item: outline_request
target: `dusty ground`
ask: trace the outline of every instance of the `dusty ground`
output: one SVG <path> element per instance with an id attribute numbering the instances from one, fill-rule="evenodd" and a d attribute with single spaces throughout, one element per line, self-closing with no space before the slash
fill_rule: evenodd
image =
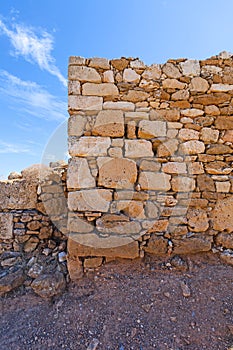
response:
<path id="1" fill-rule="evenodd" d="M 70 284 L 67 291 L 61 296 L 51 301 L 44 300 L 37 296 L 33 292 L 20 290 L 1 299 L 0 350 L 56 349 L 82 350 L 87 349 L 108 350 L 148 350 L 152 349 L 161 350 L 223 350 L 230 349 L 233 344 L 233 268 L 220 262 L 216 256 L 211 255 L 199 256 L 175 260 L 171 263 L 153 258 L 131 262 L 113 262 L 106 265 L 97 272 L 89 273 L 77 286 Z"/>

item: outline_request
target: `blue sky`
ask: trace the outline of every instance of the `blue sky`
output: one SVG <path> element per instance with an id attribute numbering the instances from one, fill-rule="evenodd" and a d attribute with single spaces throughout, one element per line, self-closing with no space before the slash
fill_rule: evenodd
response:
<path id="1" fill-rule="evenodd" d="M 88 57 L 98 57 L 117 58 L 123 56 L 140 57 L 146 64 L 163 63 L 168 59 L 182 57 L 202 59 L 212 56 L 224 50 L 233 52 L 233 0 L 149 0 L 88 0 L 11 0 L 0 0 L 0 150 L 0 178 L 5 178 L 10 171 L 19 171 L 31 164 L 40 163 L 42 159 L 52 160 L 65 157 L 66 149 L 67 91 L 66 87 L 68 56 L 73 55 Z"/>

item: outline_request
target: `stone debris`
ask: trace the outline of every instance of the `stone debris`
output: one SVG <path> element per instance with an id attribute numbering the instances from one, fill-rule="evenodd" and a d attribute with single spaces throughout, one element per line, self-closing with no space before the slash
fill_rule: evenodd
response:
<path id="1" fill-rule="evenodd" d="M 180 284 L 182 291 L 183 296 L 186 297 L 190 297 L 191 295 L 191 291 L 189 287 L 185 282 L 181 281 Z"/>

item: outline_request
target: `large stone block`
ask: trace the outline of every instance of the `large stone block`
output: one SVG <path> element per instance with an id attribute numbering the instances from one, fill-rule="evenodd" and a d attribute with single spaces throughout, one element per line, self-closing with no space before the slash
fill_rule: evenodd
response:
<path id="1" fill-rule="evenodd" d="M 141 228 L 139 222 L 135 221 L 129 221 L 127 217 L 126 216 L 127 220 L 125 219 L 121 220 L 121 215 L 114 215 L 110 214 L 110 215 L 107 214 L 100 218 L 96 221 L 96 227 L 99 231 L 99 232 L 112 234 L 111 233 L 123 235 L 139 235 Z"/>
<path id="2" fill-rule="evenodd" d="M 112 192 L 111 190 L 99 189 L 94 189 L 92 190 L 83 190 L 74 192 L 70 192 L 68 195 L 68 206 L 70 211 L 82 211 L 107 212 L 109 208 L 110 204 L 112 200 Z"/>
<path id="3" fill-rule="evenodd" d="M 88 111 L 98 111 L 102 110 L 103 102 L 103 97 L 89 96 L 82 96 L 70 95 L 68 98 L 68 108 L 69 112 L 76 111 L 81 111 L 79 110 Z"/>
<path id="4" fill-rule="evenodd" d="M 211 128 L 203 127 L 200 134 L 200 139 L 206 143 L 214 143 L 218 141 L 219 134 L 219 130 L 215 130 Z"/>
<path id="5" fill-rule="evenodd" d="M 5 240 L 12 239 L 13 237 L 13 214 L 9 213 L 0 213 L 0 239 Z"/>
<path id="6" fill-rule="evenodd" d="M 194 190 L 195 188 L 195 180 L 191 178 L 187 177 L 177 176 L 179 177 L 174 177 L 171 182 L 172 186 L 172 190 L 176 192 L 190 192 Z"/>
<path id="7" fill-rule="evenodd" d="M 165 137 L 166 135 L 166 122 L 160 121 L 153 121 L 143 120 L 139 122 L 139 128 L 138 135 L 140 138 L 144 138 L 148 139 L 158 137 Z"/>
<path id="8" fill-rule="evenodd" d="M 173 78 L 177 79 L 181 77 L 181 74 L 178 68 L 178 66 L 177 68 L 174 64 L 167 62 L 169 63 L 164 64 L 164 66 L 162 68 L 162 72 L 168 76 L 166 77 Z"/>
<path id="9" fill-rule="evenodd" d="M 76 213 L 69 213 L 68 222 L 68 231 L 69 233 L 74 232 L 78 232 L 83 233 L 83 234 L 92 232 L 94 230 L 94 226 L 89 223 L 84 219 L 80 218 Z"/>
<path id="10" fill-rule="evenodd" d="M 212 219 L 213 229 L 214 229 L 218 231 L 222 231 L 226 230 L 228 232 L 233 232 L 233 196 L 231 196 L 227 198 L 222 200 L 219 200 L 216 205 L 212 212 L 210 213 L 211 221 Z"/>
<path id="11" fill-rule="evenodd" d="M 152 145 L 150 141 L 142 140 L 125 140 L 125 156 L 131 158 L 151 157 L 153 157 L 154 154 L 152 150 Z"/>
<path id="12" fill-rule="evenodd" d="M 167 253 L 168 247 L 168 240 L 162 236 L 157 236 L 156 234 L 152 234 L 151 238 L 150 238 L 148 243 L 147 246 L 143 247 L 143 250 L 148 253 L 153 254 L 160 255 L 164 255 Z"/>
<path id="13" fill-rule="evenodd" d="M 135 107 L 134 103 L 130 102 L 120 101 L 114 102 L 110 101 L 106 101 L 105 103 L 104 101 L 103 108 L 105 110 L 113 110 L 130 111 L 134 111 Z"/>
<path id="14" fill-rule="evenodd" d="M 68 121 L 68 135 L 71 136 L 77 136 L 79 137 L 83 135 L 85 128 L 87 120 L 88 119 L 83 116 L 79 115 L 71 115 Z"/>
<path id="15" fill-rule="evenodd" d="M 71 156 L 87 157 L 106 156 L 109 148 L 111 144 L 111 141 L 109 137 L 94 137 L 84 136 L 77 140 L 72 141 L 72 140 L 73 139 L 69 140 L 69 152 Z"/>
<path id="16" fill-rule="evenodd" d="M 102 159 L 100 157 L 98 161 L 99 171 L 98 186 L 101 186 L 109 188 L 126 189 L 133 188 L 135 183 L 137 179 L 137 167 L 134 161 L 122 158 L 106 158 Z"/>
<path id="17" fill-rule="evenodd" d="M 187 173 L 186 165 L 185 163 L 177 162 L 169 162 L 162 165 L 164 166 L 162 168 L 163 172 L 170 174 L 183 174 Z"/>
<path id="18" fill-rule="evenodd" d="M 218 116 L 215 121 L 215 125 L 217 129 L 222 130 L 226 130 L 233 129 L 233 116 Z"/>
<path id="19" fill-rule="evenodd" d="M 91 174 L 88 164 L 87 160 L 83 158 L 72 158 L 69 163 L 67 174 L 67 187 L 70 188 L 80 189 L 84 188 L 92 188 L 96 186 L 96 183 L 94 178 Z"/>
<path id="20" fill-rule="evenodd" d="M 197 237 L 192 237 L 180 239 L 173 239 L 174 248 L 173 249 L 173 253 L 176 254 L 192 254 L 201 252 L 210 251 L 212 246 L 212 237 L 204 236 L 200 236 L 200 235 Z"/>
<path id="21" fill-rule="evenodd" d="M 83 95 L 92 96 L 98 96 L 102 97 L 109 96 L 117 96 L 119 93 L 118 89 L 116 85 L 112 83 L 104 83 L 100 84 L 88 83 L 83 84 L 82 93 Z"/>
<path id="22" fill-rule="evenodd" d="M 78 80 L 82 82 L 86 82 L 101 83 L 101 77 L 97 71 L 93 68 L 83 66 L 79 66 L 71 65 L 68 69 L 68 78 L 71 80 Z"/>
<path id="23" fill-rule="evenodd" d="M 119 110 L 103 110 L 105 111 L 100 111 L 98 115 L 97 116 L 95 124 L 92 130 L 92 134 L 95 135 L 103 136 L 118 137 L 123 137 L 124 135 L 124 119 L 123 112 Z"/>
<path id="24" fill-rule="evenodd" d="M 204 153 L 205 151 L 205 144 L 203 142 L 196 140 L 192 140 L 190 141 L 184 142 L 180 147 L 179 149 L 182 154 L 195 155 L 195 154 Z"/>
<path id="25" fill-rule="evenodd" d="M 187 60 L 185 61 L 180 63 L 181 68 L 183 73 L 183 75 L 188 76 L 196 76 L 200 75 L 200 66 L 199 61 L 195 60 Z"/>
<path id="26" fill-rule="evenodd" d="M 161 173 L 147 172 L 141 172 L 139 176 L 139 183 L 141 187 L 142 190 L 146 190 L 165 191 L 169 191 L 171 187 L 170 181 L 171 177 L 170 175 L 165 174 Z"/>

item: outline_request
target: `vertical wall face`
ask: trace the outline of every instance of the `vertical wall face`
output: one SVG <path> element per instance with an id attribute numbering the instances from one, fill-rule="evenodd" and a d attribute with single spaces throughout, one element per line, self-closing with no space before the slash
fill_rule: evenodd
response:
<path id="1" fill-rule="evenodd" d="M 185 253 L 211 250 L 214 245 L 233 249 L 233 183 L 232 179 L 233 143 L 233 58 L 223 54 L 204 61 L 186 60 L 171 60 L 163 65 L 146 66 L 137 59 L 117 59 L 110 61 L 100 58 L 86 59 L 78 57 L 71 57 L 69 67 L 69 151 L 71 158 L 69 164 L 67 177 L 69 216 L 68 229 L 70 233 L 69 246 L 71 259 L 80 256 L 112 256 L 133 258 L 146 252 L 159 254 L 172 253 Z"/>

